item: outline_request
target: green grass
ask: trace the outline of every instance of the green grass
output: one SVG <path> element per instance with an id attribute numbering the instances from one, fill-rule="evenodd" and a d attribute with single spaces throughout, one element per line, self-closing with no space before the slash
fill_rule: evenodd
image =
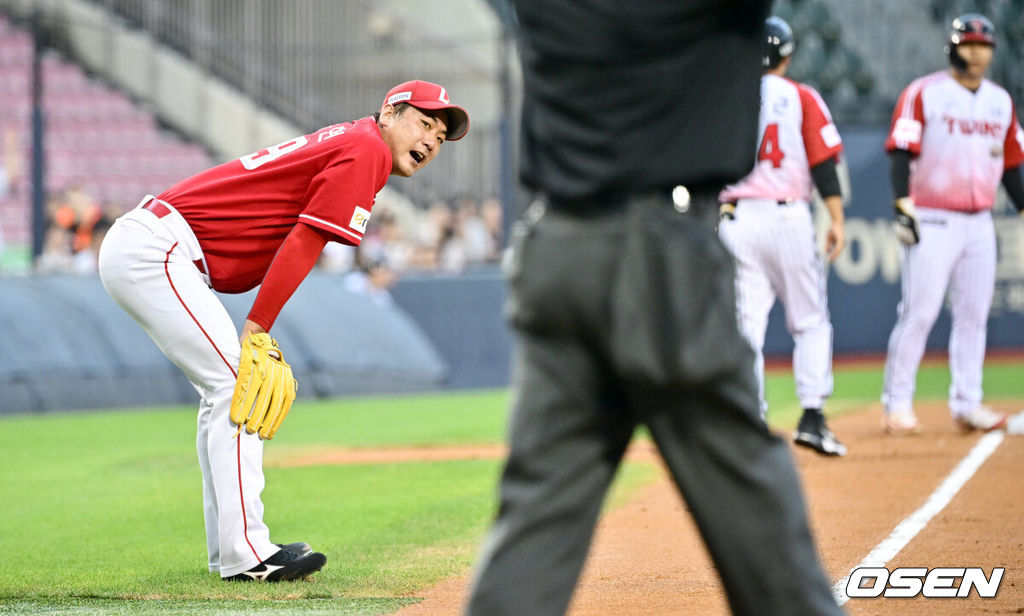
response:
<path id="1" fill-rule="evenodd" d="M 0 551 L 26 557 L 0 569 L 0 614 L 388 614 L 413 601 L 408 594 L 470 568 L 493 514 L 501 460 L 466 460 L 413 463 L 267 467 L 266 520 L 278 542 L 306 540 L 329 555 L 329 565 L 308 584 L 228 585 L 206 570 L 200 483 L 194 448 L 194 409 L 176 408 L 5 417 L 0 420 L 0 482 L 6 489 L 0 512 Z M 285 429 L 267 447 L 266 458 L 331 447 L 367 447 L 502 442 L 508 396 L 506 391 L 300 402 L 294 406 Z M 609 499 L 610 506 L 623 503 L 631 492 L 656 476 L 652 466 L 628 463 L 621 471 Z"/>
<path id="2" fill-rule="evenodd" d="M 828 416 L 835 416 L 879 402 L 883 383 L 883 373 L 880 368 L 866 366 L 838 368 L 834 371 L 834 392 L 826 407 Z M 774 426 L 790 429 L 796 425 L 802 411 L 794 392 L 794 380 L 790 369 L 769 370 L 766 380 L 766 398 L 769 404 L 768 421 Z M 1024 398 L 1024 363 L 993 362 L 985 366 L 984 377 L 985 400 L 993 400 L 1011 398 L 1019 399 Z M 948 365 L 929 361 L 919 368 L 915 400 L 945 400 L 948 396 L 950 377 Z"/>
<path id="3" fill-rule="evenodd" d="M 416 463 L 267 467 L 266 519 L 278 542 L 306 540 L 329 555 L 329 565 L 308 584 L 228 585 L 206 570 L 199 470 L 194 455 L 195 408 L 186 407 L 0 417 L 0 485 L 6 487 L 0 513 L 0 550 L 7 555 L 21 555 L 0 567 L 0 614 L 178 614 L 190 616 L 254 614 L 311 615 L 327 614 L 386 615 L 413 601 L 409 594 L 470 568 L 493 513 L 501 460 L 465 460 Z M 267 461 L 330 448 L 496 443 L 503 441 L 509 392 L 493 391 L 297 402 L 280 436 L 266 446 Z M 877 403 L 882 381 L 881 368 L 837 368 L 830 414 L 845 412 Z M 792 427 L 799 413 L 790 371 L 770 371 L 766 385 L 772 424 Z M 988 399 L 1022 398 L 1021 364 L 996 363 L 986 368 L 985 385 Z M 625 502 L 631 493 L 657 476 L 654 467 L 642 464 L 626 464 L 616 480 L 605 510 Z M 919 372 L 918 399 L 945 399 L 950 379 L 946 366 L 927 363 Z"/>

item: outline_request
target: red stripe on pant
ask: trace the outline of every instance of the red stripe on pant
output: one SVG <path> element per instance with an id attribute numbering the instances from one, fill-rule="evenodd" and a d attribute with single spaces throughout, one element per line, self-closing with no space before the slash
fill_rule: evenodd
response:
<path id="1" fill-rule="evenodd" d="M 237 378 L 237 373 L 234 368 L 227 360 L 214 341 L 189 308 L 177 290 L 169 273 L 169 259 L 171 254 L 177 246 L 177 242 L 166 252 L 164 266 L 166 279 L 176 298 L 205 337 L 232 374 L 233 378 Z M 235 439 L 236 445 L 237 475 L 243 521 L 243 531 L 246 542 L 259 562 L 263 562 L 248 538 L 247 516 L 245 508 L 241 466 L 241 456 L 240 451 L 241 435 Z"/>

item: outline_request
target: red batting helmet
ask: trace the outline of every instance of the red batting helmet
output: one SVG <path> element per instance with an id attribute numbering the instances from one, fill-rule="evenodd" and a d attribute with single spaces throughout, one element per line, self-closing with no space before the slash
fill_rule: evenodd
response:
<path id="1" fill-rule="evenodd" d="M 995 45 L 994 27 L 991 21 L 983 15 L 975 13 L 968 13 L 955 18 L 952 23 L 949 35 L 949 44 L 954 45 L 970 42 L 980 42 Z"/>
<path id="2" fill-rule="evenodd" d="M 965 43 L 981 43 L 994 46 L 996 44 L 994 27 L 991 21 L 983 15 L 976 13 L 968 13 L 959 16 L 954 19 L 951 25 L 947 40 L 946 50 L 952 65 L 959 70 L 966 70 L 966 65 L 956 50 L 959 45 Z"/>

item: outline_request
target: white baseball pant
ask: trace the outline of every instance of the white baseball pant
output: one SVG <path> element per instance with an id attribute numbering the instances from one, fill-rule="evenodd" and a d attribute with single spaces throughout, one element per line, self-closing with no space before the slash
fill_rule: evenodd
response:
<path id="1" fill-rule="evenodd" d="M 736 259 L 737 271 L 736 286 L 738 315 L 742 332 L 754 349 L 763 415 L 767 409 L 764 394 L 764 365 L 763 348 L 770 310 L 778 298 L 785 308 L 787 329 L 794 339 L 793 363 L 796 394 L 803 408 L 822 408 L 833 389 L 832 362 L 832 328 L 828 313 L 824 267 L 816 244 L 815 233 L 809 205 L 804 202 L 781 204 L 771 199 L 741 199 L 737 205 L 734 220 L 724 220 L 719 224 L 720 237 Z"/>
<path id="2" fill-rule="evenodd" d="M 106 235 L 99 254 L 99 271 L 104 286 L 112 298 L 141 325 L 167 357 L 184 372 L 201 397 L 197 425 L 197 448 L 203 483 L 203 496 L 210 571 L 219 571 L 224 578 L 249 570 L 278 551 L 263 520 L 263 506 L 260 496 L 265 484 L 262 466 L 263 443 L 256 434 L 235 434 L 237 427 L 230 420 L 230 407 L 240 356 L 238 333 L 228 313 L 209 286 L 200 245 L 186 222 L 169 204 L 147 197 L 138 207 L 119 218 Z"/>
<path id="3" fill-rule="evenodd" d="M 948 288 L 951 306 L 952 325 L 949 343 L 951 382 L 948 404 L 953 415 L 965 414 L 981 404 L 983 366 L 986 347 L 987 321 L 994 291 L 996 263 L 996 239 L 991 213 L 987 211 L 971 214 L 917 206 L 921 242 L 904 250 L 901 287 L 902 295 L 898 308 L 898 318 L 889 340 L 882 401 L 890 412 L 912 410 L 918 368 L 925 350 L 928 336 L 939 314 Z"/>

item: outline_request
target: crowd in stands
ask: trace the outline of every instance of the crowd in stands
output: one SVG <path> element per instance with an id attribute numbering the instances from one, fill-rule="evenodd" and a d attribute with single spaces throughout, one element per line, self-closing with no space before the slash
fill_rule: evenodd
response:
<path id="1" fill-rule="evenodd" d="M 161 127 L 152 112 L 52 50 L 47 50 L 41 60 L 43 82 L 45 225 L 43 251 L 32 268 L 39 273 L 95 273 L 99 245 L 113 221 L 130 208 L 146 193 L 216 164 L 209 153 Z M 501 243 L 501 205 L 494 199 L 462 198 L 453 203 L 437 202 L 425 207 L 394 199 L 379 201 L 360 250 L 332 243 L 325 252 L 320 266 L 327 271 L 351 274 L 346 285 L 387 288 L 397 276 L 411 272 L 438 272 L 454 274 L 497 261 Z M 4 239 L 21 250 L 31 243 L 31 132 L 30 109 L 32 45 L 29 31 L 0 13 L 0 231 L 0 258 L 4 251 Z"/>
<path id="2" fill-rule="evenodd" d="M 51 195 L 46 204 L 46 223 L 43 241 L 43 251 L 36 265 L 36 270 L 41 273 L 66 272 L 89 274 L 96 272 L 98 250 L 105 234 L 113 222 L 125 209 L 118 204 L 98 202 L 80 186 L 74 185 L 65 190 Z"/>
<path id="3" fill-rule="evenodd" d="M 390 304 L 388 290 L 402 275 L 454 275 L 497 264 L 500 260 L 503 246 L 502 230 L 503 226 L 502 207 L 498 199 L 490 198 L 480 201 L 465 196 L 452 204 L 439 200 L 424 208 L 400 206 L 386 202 L 376 205 L 361 246 L 357 248 L 329 242 L 318 265 L 325 272 L 346 273 L 345 286 L 351 290 L 368 295 L 382 304 Z"/>
<path id="4" fill-rule="evenodd" d="M 373 296 L 372 289 L 387 289 L 403 274 L 416 273 L 456 274 L 498 262 L 502 248 L 502 210 L 500 202 L 493 197 L 480 201 L 465 196 L 452 204 L 439 200 L 424 208 L 384 200 L 375 207 L 361 246 L 357 248 L 332 242 L 325 248 L 319 266 L 323 271 L 341 274 L 351 273 L 352 290 L 362 290 Z M 89 274 L 96 272 L 96 258 L 102 239 L 114 220 L 130 207 L 113 201 L 101 202 L 77 184 L 51 195 L 46 206 L 46 227 L 42 254 L 36 265 L 36 271 Z"/>
<path id="5" fill-rule="evenodd" d="M 155 115 L 143 105 L 52 49 L 44 49 L 39 58 L 40 102 L 43 154 L 43 180 L 49 229 L 44 240 L 49 249 L 42 267 L 45 271 L 86 269 L 93 242 L 85 242 L 85 229 L 96 225 L 102 229 L 102 220 L 91 221 L 77 200 L 99 200 L 101 209 L 108 209 L 106 202 L 121 203 L 136 200 L 152 186 L 164 186 L 213 165 L 211 154 L 161 125 Z M 0 159 L 0 266 L 7 256 L 2 246 L 5 242 L 22 259 L 32 241 L 34 116 L 33 112 L 34 70 L 34 47 L 29 29 L 0 13 L 0 132 L 3 149 Z"/>

